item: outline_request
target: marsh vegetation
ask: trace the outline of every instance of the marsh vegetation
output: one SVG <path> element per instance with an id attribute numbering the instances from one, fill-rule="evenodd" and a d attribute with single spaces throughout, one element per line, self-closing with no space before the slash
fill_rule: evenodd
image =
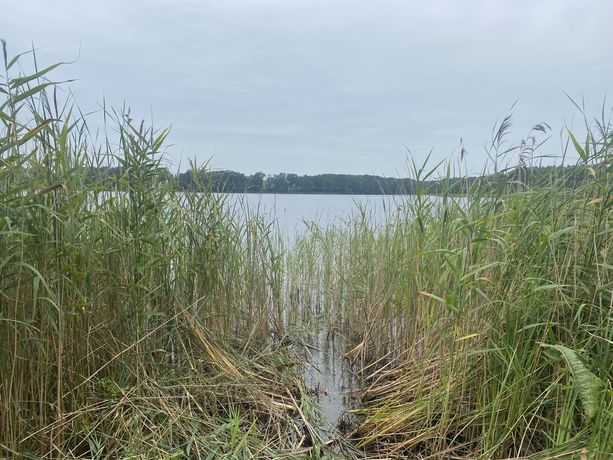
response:
<path id="1" fill-rule="evenodd" d="M 256 213 L 238 220 L 222 195 L 178 190 L 163 168 L 166 132 L 132 120 L 128 112 L 103 106 L 99 114 L 106 129 L 100 136 L 90 131 L 88 121 L 52 78 L 56 65 L 23 73 L 25 56 L 10 57 L 4 47 L 0 107 L 0 456 L 19 458 L 527 458 L 608 458 L 613 450 L 613 164 L 613 131 L 605 112 L 594 124 L 586 118 L 587 138 L 579 141 L 569 132 L 566 148 L 580 156 L 571 181 L 555 167 L 548 181 L 528 182 L 534 150 L 525 142 L 513 150 L 505 142 L 508 119 L 495 130 L 490 150 L 497 181 L 467 179 L 461 198 L 444 187 L 452 182 L 450 168 L 438 183 L 441 198 L 430 200 L 424 183 L 434 175 L 427 165 L 413 165 L 414 193 L 380 222 L 358 212 L 345 222 L 323 228 L 314 224 L 289 246 L 270 220 Z M 318 389 L 304 377 L 305 359 L 324 348 L 325 343 L 343 344 L 332 351 L 351 379 L 351 410 L 332 427 L 318 404 Z M 90 172 L 117 167 L 113 188 Z M 518 159 L 511 170 L 498 172 L 499 164 L 514 154 Z"/>

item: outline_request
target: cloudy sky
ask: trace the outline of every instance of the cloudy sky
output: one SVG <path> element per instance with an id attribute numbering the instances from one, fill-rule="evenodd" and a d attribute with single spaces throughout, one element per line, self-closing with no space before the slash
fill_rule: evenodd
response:
<path id="1" fill-rule="evenodd" d="M 314 173 L 328 172 L 406 175 L 408 156 L 420 161 L 432 150 L 432 161 L 458 157 L 461 137 L 468 152 L 466 164 L 473 173 L 482 169 L 487 157 L 485 151 L 494 123 L 502 118 L 517 99 L 511 140 L 519 141 L 536 122 L 547 122 L 553 127 L 552 138 L 542 153 L 560 152 L 560 134 L 565 122 L 580 131 L 580 116 L 564 93 L 585 101 L 588 115 L 597 115 L 613 81 L 613 2 L 606 0 L 411 1 L 373 0 L 238 0 L 194 1 L 146 0 L 64 1 L 3 1 L 0 18 L 0 37 L 7 39 L 10 53 L 25 51 L 34 43 L 41 66 L 61 60 L 77 60 L 55 76 L 78 79 L 70 85 L 79 103 L 86 110 L 95 109 L 103 98 L 114 104 L 129 103 L 133 112 L 161 126 L 172 126 L 170 157 L 174 165 L 186 165 L 187 159 L 210 160 L 213 168 L 242 171 Z"/>

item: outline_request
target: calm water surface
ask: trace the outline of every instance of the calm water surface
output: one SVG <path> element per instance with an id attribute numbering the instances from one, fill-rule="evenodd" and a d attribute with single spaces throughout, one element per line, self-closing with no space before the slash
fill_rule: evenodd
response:
<path id="1" fill-rule="evenodd" d="M 245 194 L 228 194 L 226 204 L 235 208 L 239 219 L 247 219 L 256 214 L 264 216 L 267 221 L 275 221 L 281 234 L 290 244 L 293 239 L 306 231 L 309 225 L 314 223 L 323 228 L 335 225 L 340 225 L 354 218 L 366 219 L 373 224 L 383 223 L 405 205 L 411 197 L 397 196 L 364 195 Z M 359 386 L 357 379 L 344 356 L 345 350 L 345 340 L 339 332 L 333 333 L 320 323 L 314 330 L 308 330 L 303 338 L 306 361 L 303 372 L 305 383 L 319 405 L 324 424 L 319 428 L 321 437 L 325 440 L 333 435 L 336 426 L 345 411 L 351 407 L 354 392 Z"/>
<path id="2" fill-rule="evenodd" d="M 275 220 L 282 234 L 290 238 L 306 231 L 308 223 L 314 223 L 324 227 L 341 223 L 364 212 L 367 218 L 376 223 L 380 223 L 399 209 L 411 197 L 401 196 L 361 195 L 285 194 L 228 194 L 228 204 L 237 207 L 241 214 L 258 212 Z"/>
<path id="3" fill-rule="evenodd" d="M 256 215 L 264 216 L 266 221 L 275 221 L 280 232 L 291 248 L 293 239 L 306 231 L 312 223 L 324 228 L 334 225 L 340 225 L 353 219 L 365 219 L 373 224 L 382 224 L 396 215 L 416 198 L 407 196 L 353 195 L 255 194 L 227 194 L 227 205 L 235 209 L 239 219 L 248 219 Z M 347 409 L 351 408 L 355 391 L 359 386 L 358 380 L 344 355 L 346 351 L 344 339 L 340 333 L 332 333 L 323 323 L 318 323 L 313 330 L 306 331 L 303 340 L 307 359 L 303 374 L 305 382 L 319 405 L 324 424 L 319 428 L 321 437 L 325 440 L 335 435 L 335 427 Z"/>

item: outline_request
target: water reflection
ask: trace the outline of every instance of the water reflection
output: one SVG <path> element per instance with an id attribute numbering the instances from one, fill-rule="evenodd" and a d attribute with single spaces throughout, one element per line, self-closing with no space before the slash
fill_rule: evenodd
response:
<path id="1" fill-rule="evenodd" d="M 320 329 L 305 336 L 305 350 L 307 361 L 304 370 L 305 385 L 315 393 L 315 399 L 319 403 L 322 416 L 329 429 L 334 428 L 345 411 L 350 408 L 354 400 L 353 393 L 358 387 L 357 377 L 352 371 L 348 360 L 344 358 L 345 348 L 345 340 L 341 333 Z"/>

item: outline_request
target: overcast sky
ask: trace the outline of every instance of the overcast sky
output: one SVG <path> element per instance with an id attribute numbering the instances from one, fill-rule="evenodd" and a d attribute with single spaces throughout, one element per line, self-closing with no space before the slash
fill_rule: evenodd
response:
<path id="1" fill-rule="evenodd" d="M 410 154 L 419 162 L 433 149 L 432 160 L 458 157 L 461 137 L 467 152 L 467 168 L 474 172 L 482 168 L 487 158 L 484 148 L 491 136 L 492 127 L 517 99 L 511 140 L 519 141 L 536 122 L 548 122 L 554 130 L 544 154 L 560 152 L 560 133 L 565 122 L 579 128 L 581 118 L 564 93 L 585 101 L 589 115 L 597 115 L 613 81 L 613 1 L 519 0 L 498 1 L 282 0 L 155 1 L 132 0 L 78 1 L 2 0 L 0 11 L 0 37 L 5 38 L 12 53 L 28 50 L 34 42 L 41 65 L 79 58 L 58 75 L 77 79 L 71 86 L 80 106 L 92 110 L 104 98 L 114 104 L 128 103 L 140 117 L 152 117 L 157 126 L 172 126 L 170 157 L 176 166 L 196 157 L 200 163 L 210 158 L 213 168 L 252 172 L 308 174 L 326 172 L 405 175 Z"/>

